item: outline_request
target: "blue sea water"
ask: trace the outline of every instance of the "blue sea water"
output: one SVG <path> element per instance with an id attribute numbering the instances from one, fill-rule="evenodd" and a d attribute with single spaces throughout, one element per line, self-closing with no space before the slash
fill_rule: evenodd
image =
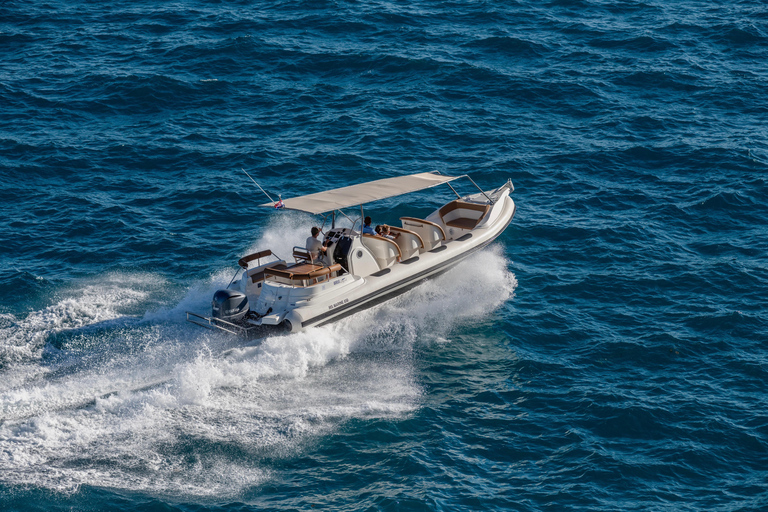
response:
<path id="1" fill-rule="evenodd" d="M 13 511 L 480 510 L 596 510 L 768 511 L 768 180 L 768 7 L 763 1 L 593 0 L 512 1 L 112 2 L 7 0 L 0 7 L 0 509 Z M 258 207 L 265 199 L 240 169 L 246 169 L 270 194 L 288 197 L 375 179 L 432 170 L 470 175 L 487 190 L 513 179 L 518 214 L 497 243 L 444 275 L 390 302 L 329 326 L 245 345 L 184 323 L 184 310 L 207 312 L 213 291 L 227 284 L 241 255 L 268 247 L 287 253 L 318 219 Z M 394 225 L 401 214 L 425 215 L 451 196 L 434 190 L 371 204 L 368 212 Z"/>

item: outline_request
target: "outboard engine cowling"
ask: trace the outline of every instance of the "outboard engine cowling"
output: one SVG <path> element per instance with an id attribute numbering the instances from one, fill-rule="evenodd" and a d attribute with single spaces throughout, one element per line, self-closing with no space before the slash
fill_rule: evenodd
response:
<path id="1" fill-rule="evenodd" d="M 220 290 L 215 292 L 212 303 L 212 317 L 221 319 L 230 322 L 238 322 L 242 321 L 249 311 L 249 304 L 247 296 L 239 291 L 230 289 Z"/>

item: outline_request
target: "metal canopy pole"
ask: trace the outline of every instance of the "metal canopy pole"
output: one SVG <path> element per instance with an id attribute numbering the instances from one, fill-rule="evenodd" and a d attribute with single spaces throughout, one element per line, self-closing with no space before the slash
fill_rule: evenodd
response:
<path id="1" fill-rule="evenodd" d="M 353 220 L 342 211 L 343 210 L 338 210 L 338 212 L 348 219 L 352 224 L 352 228 L 354 227 L 354 223 L 355 221 Z"/>
<path id="2" fill-rule="evenodd" d="M 477 189 L 489 200 L 490 204 L 495 204 L 493 200 L 475 183 L 469 175 L 463 175 L 468 178 Z"/>
<path id="3" fill-rule="evenodd" d="M 446 183 L 457 196 L 458 199 L 461 199 L 461 197 L 449 182 L 446 182 Z"/>

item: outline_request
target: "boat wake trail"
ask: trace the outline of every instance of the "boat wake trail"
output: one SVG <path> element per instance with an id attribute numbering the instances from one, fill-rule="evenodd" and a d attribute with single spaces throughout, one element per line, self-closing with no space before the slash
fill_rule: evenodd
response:
<path id="1" fill-rule="evenodd" d="M 232 339 L 185 324 L 179 311 L 193 305 L 206 305 L 213 290 L 228 280 L 227 271 L 192 289 L 182 303 L 165 311 L 157 298 L 174 286 L 155 276 L 114 276 L 69 292 L 55 304 L 20 319 L 8 314 L 1 318 L 0 329 L 0 478 L 12 485 L 31 485 L 65 493 L 75 492 L 83 485 L 132 490 L 158 495 L 234 497 L 271 479 L 276 461 L 297 456 L 350 419 L 405 418 L 418 409 L 423 391 L 411 357 L 420 344 L 443 340 L 467 322 L 481 322 L 513 295 L 516 282 L 498 245 L 472 257 L 449 272 L 393 300 L 333 324 L 290 335 L 267 338 L 250 346 L 234 345 Z"/>

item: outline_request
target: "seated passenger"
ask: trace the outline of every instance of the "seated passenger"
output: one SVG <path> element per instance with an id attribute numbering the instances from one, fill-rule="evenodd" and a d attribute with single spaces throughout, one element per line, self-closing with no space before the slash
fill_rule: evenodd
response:
<path id="1" fill-rule="evenodd" d="M 306 243 L 306 248 L 308 252 L 309 252 L 313 262 L 318 261 L 321 254 L 326 254 L 326 245 L 324 242 L 320 242 L 317 238 L 321 230 L 317 227 L 312 227 L 311 232 L 311 236 L 307 238 Z"/>
<path id="2" fill-rule="evenodd" d="M 376 235 L 376 233 L 372 227 L 371 229 L 371 224 L 372 220 L 370 216 L 366 216 L 364 220 L 364 226 L 362 230 L 362 234 Z"/>
<path id="3" fill-rule="evenodd" d="M 381 226 L 381 231 L 380 236 L 382 236 L 392 240 L 400 236 L 400 233 L 397 233 L 394 235 L 391 234 L 389 226 L 385 224 Z"/>

